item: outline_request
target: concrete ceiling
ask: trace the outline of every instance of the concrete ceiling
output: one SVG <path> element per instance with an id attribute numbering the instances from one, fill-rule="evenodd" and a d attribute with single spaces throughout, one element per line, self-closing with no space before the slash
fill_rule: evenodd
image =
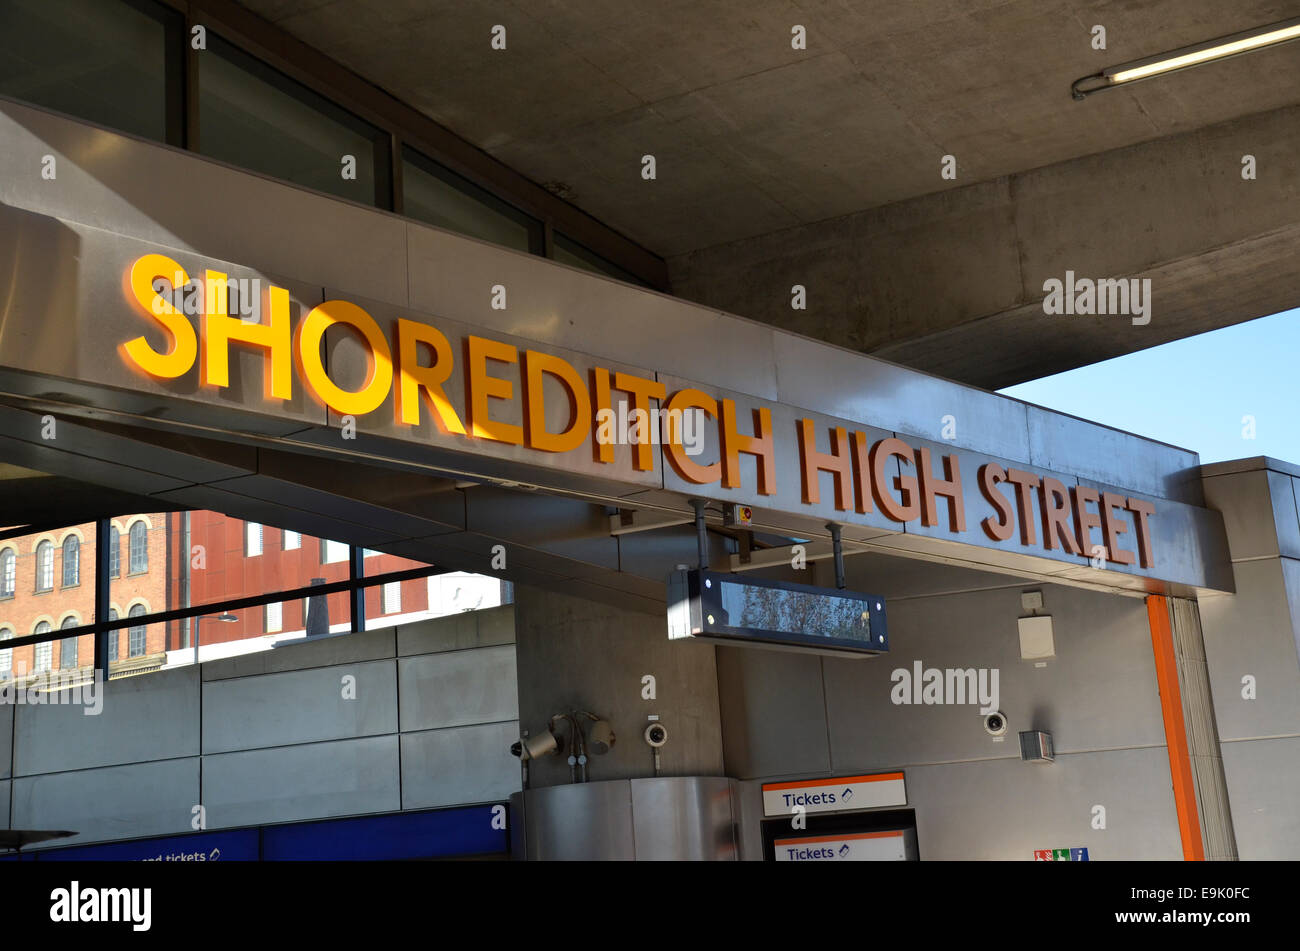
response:
<path id="1" fill-rule="evenodd" d="M 430 0 L 244 0 L 244 5 L 666 258 L 1153 139 L 1296 103 L 1300 89 L 1300 43 L 1073 102 L 1069 83 L 1100 68 L 1298 15 L 1300 4 L 1292 0 L 759 0 L 753 2 L 532 0 L 525 2 Z M 940 179 L 940 158 L 949 153 L 958 159 L 957 181 Z M 657 157 L 657 181 L 642 181 L 640 161 L 646 153 Z M 507 26 L 507 51 L 489 48 L 490 29 Z M 1096 23 L 1106 28 L 1107 50 L 1092 49 L 1090 30 Z M 791 27 L 807 27 L 807 51 L 791 49 Z"/>

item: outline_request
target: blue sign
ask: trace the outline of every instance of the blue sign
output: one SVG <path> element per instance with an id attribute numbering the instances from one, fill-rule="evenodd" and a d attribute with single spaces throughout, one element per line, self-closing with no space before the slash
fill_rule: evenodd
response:
<path id="1" fill-rule="evenodd" d="M 265 827 L 263 831 L 263 858 L 267 861 L 364 861 L 432 858 L 483 854 L 500 854 L 508 851 L 508 833 L 504 827 L 505 805 L 485 805 L 417 813 L 396 814 Z"/>
<path id="2" fill-rule="evenodd" d="M 38 861 L 153 861 L 176 862 L 252 861 L 259 859 L 258 834 L 257 829 L 240 829 L 106 844 L 44 851 L 38 853 Z"/>

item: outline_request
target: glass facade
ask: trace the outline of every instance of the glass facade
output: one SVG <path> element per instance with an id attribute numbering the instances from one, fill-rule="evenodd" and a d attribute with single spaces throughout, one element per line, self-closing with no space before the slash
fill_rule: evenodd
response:
<path id="1" fill-rule="evenodd" d="M 639 278 L 601 257 L 589 249 L 557 233 L 554 237 L 552 258 L 558 262 L 617 279 L 624 282 L 642 286 L 647 286 Z"/>
<path id="2" fill-rule="evenodd" d="M 538 253 L 541 249 L 541 223 L 527 216 L 468 181 L 408 148 L 403 150 L 403 213 L 412 218 L 468 236 L 520 251 Z"/>
<path id="3" fill-rule="evenodd" d="M 104 2 L 100 0 L 5 0 L 0 5 L 0 93 L 118 130 L 159 141 L 169 141 L 169 76 L 179 61 L 181 16 L 174 11 L 153 3 Z"/>
<path id="4" fill-rule="evenodd" d="M 383 207 L 390 206 L 387 135 L 218 38 L 210 37 L 207 50 L 199 57 L 199 151 L 205 155 L 343 198 Z"/>
<path id="5" fill-rule="evenodd" d="M 207 24 L 204 49 L 194 49 L 181 13 L 155 0 L 1 0 L 0 5 L 0 94 L 139 136 L 192 148 L 211 158 L 335 196 L 386 209 L 400 208 L 407 217 L 496 245 L 534 254 L 545 254 L 544 223 L 504 199 L 409 146 L 401 147 L 399 181 L 393 181 L 391 148 L 400 131 L 377 127 L 232 43 Z M 634 284 L 645 282 L 580 244 L 557 233 L 551 250 L 555 260 Z M 185 77 L 190 64 L 195 81 L 194 95 L 187 98 Z"/>

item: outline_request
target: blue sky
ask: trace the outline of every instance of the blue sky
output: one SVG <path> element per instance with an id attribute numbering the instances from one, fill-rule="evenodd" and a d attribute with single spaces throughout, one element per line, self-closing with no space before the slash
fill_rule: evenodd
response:
<path id="1" fill-rule="evenodd" d="M 1300 465 L 1300 310 L 1291 310 L 1001 390 L 1003 394 L 1199 452 L 1203 463 L 1265 455 Z M 1255 439 L 1244 437 L 1246 415 L 1254 418 Z"/>

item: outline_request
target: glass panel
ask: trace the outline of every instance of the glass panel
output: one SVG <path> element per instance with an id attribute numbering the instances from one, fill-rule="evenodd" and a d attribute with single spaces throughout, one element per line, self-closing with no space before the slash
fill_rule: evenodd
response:
<path id="1" fill-rule="evenodd" d="M 80 637 L 68 637 L 60 641 L 60 659 L 59 666 L 62 670 L 78 668 L 79 646 Z M 79 626 L 80 622 L 75 616 L 68 616 L 60 625 L 61 630 Z M 89 646 L 91 636 L 86 636 L 89 650 L 93 652 L 93 646 Z"/>
<path id="2" fill-rule="evenodd" d="M 245 522 L 246 546 L 246 555 L 250 557 L 262 555 L 262 527 L 259 523 Z"/>
<path id="3" fill-rule="evenodd" d="M 34 645 L 34 663 L 31 669 L 36 673 L 50 670 L 52 666 L 52 642 L 48 640 Z M 36 635 L 49 633 L 52 629 L 50 623 L 42 621 L 34 627 L 32 633 Z"/>
<path id="4" fill-rule="evenodd" d="M 65 539 L 62 546 L 62 587 L 71 587 L 79 584 L 80 550 L 80 542 L 77 536 L 70 533 Z"/>
<path id="5" fill-rule="evenodd" d="M 371 586 L 365 589 L 366 627 L 370 629 L 398 624 L 406 624 L 451 614 L 494 607 L 503 603 L 503 582 L 493 577 L 461 572 L 453 572 Z M 364 569 L 367 577 L 419 567 L 427 567 L 426 563 L 381 552 L 377 558 L 365 560 Z"/>
<path id="6" fill-rule="evenodd" d="M 110 527 L 109 553 L 110 577 L 114 578 L 120 577 L 120 563 L 121 541 L 120 532 L 116 526 Z"/>
<path id="7" fill-rule="evenodd" d="M 179 24 L 179 15 L 149 3 L 156 15 L 142 13 L 143 4 L 97 0 L 5 0 L 0 5 L 0 93 L 113 128 L 160 141 L 167 139 L 167 92 L 166 88 L 167 34 L 162 17 Z"/>
<path id="8" fill-rule="evenodd" d="M 17 557 L 15 549 L 11 547 L 0 549 L 0 598 L 10 598 L 14 596 L 16 588 L 16 569 Z"/>
<path id="9" fill-rule="evenodd" d="M 452 231 L 499 245 L 527 252 L 539 251 L 540 223 L 470 182 L 413 150 L 403 149 L 402 206 L 406 216 Z"/>
<path id="10" fill-rule="evenodd" d="M 53 590 L 53 543 L 46 540 L 38 543 L 36 550 L 36 570 L 35 589 L 38 593 Z"/>
<path id="11" fill-rule="evenodd" d="M 575 267 L 612 277 L 621 281 L 643 287 L 649 286 L 639 278 L 596 254 L 585 247 L 557 233 L 553 237 L 553 260 Z"/>
<path id="12" fill-rule="evenodd" d="M 208 156 L 321 191 L 368 204 L 388 206 L 387 141 L 381 132 L 311 91 L 209 33 L 208 50 L 199 55 L 199 151 Z"/>

